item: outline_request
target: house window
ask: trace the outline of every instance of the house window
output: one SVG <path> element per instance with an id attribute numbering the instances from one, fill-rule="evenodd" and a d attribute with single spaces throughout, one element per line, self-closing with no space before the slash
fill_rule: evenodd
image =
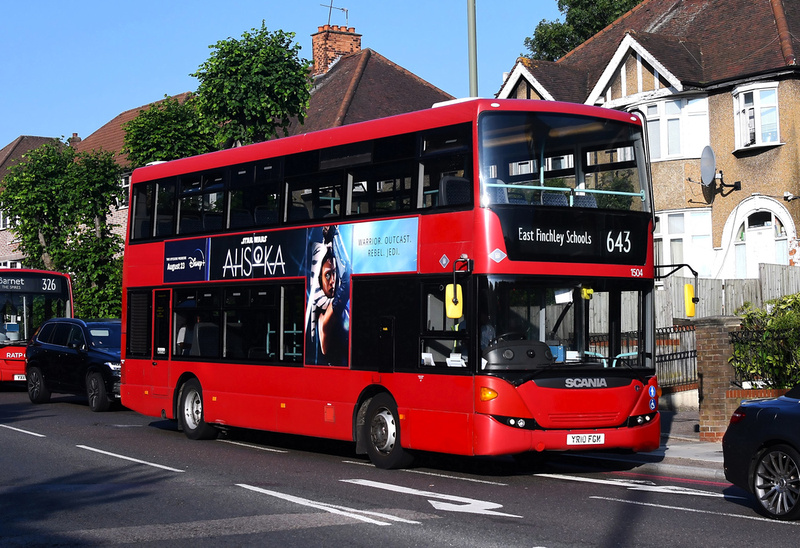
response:
<path id="1" fill-rule="evenodd" d="M 668 265 L 688 264 L 702 276 L 707 277 L 711 276 L 711 270 L 713 255 L 711 239 L 711 214 L 710 209 L 692 209 L 683 211 L 665 212 L 656 216 L 656 226 L 654 236 L 654 255 L 656 264 Z M 690 270 L 683 268 L 676 273 L 681 276 L 690 277 Z"/>
<path id="2" fill-rule="evenodd" d="M 708 100 L 704 96 L 695 98 L 669 99 L 645 106 L 647 121 L 647 129 L 651 160 L 667 160 L 685 158 L 699 158 L 702 150 L 709 142 Z"/>
<path id="3" fill-rule="evenodd" d="M 733 93 L 735 116 L 735 124 L 736 144 L 737 148 L 742 148 L 754 146 L 767 146 L 779 143 L 779 123 L 777 89 L 777 83 L 769 83 L 744 86 L 734 89 Z"/>
<path id="4" fill-rule="evenodd" d="M 0 211 L 0 230 L 4 230 L 12 228 L 14 224 L 12 218 L 8 216 L 2 211 Z"/>

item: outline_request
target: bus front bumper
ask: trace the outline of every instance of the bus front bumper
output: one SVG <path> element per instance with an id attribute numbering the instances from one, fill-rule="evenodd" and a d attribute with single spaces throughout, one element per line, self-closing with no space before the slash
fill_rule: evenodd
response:
<path id="1" fill-rule="evenodd" d="M 626 449 L 636 452 L 648 452 L 659 448 L 661 434 L 660 413 L 656 413 L 655 418 L 648 423 L 633 427 L 578 429 L 527 429 L 504 424 L 487 415 L 476 415 L 474 423 L 474 455 L 492 455 L 515 454 L 533 451 L 576 451 Z"/>

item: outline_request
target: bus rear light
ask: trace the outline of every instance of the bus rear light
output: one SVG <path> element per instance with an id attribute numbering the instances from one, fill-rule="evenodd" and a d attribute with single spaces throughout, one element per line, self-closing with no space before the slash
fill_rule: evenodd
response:
<path id="1" fill-rule="evenodd" d="M 480 401 L 485 402 L 490 401 L 498 397 L 498 393 L 495 391 L 487 387 L 481 387 L 480 392 Z"/>

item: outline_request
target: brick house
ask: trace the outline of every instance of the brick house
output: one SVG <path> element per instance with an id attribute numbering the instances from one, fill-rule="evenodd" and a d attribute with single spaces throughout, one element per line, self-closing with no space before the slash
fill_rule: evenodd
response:
<path id="1" fill-rule="evenodd" d="M 652 164 L 657 219 L 655 239 L 657 264 L 690 263 L 704 278 L 758 278 L 758 263 L 800 265 L 798 230 L 800 221 L 800 188 L 800 78 L 796 56 L 800 50 L 800 3 L 774 0 L 646 0 L 554 63 L 520 58 L 506 78 L 497 97 L 571 101 L 645 114 Z M 701 156 L 705 147 L 710 145 L 716 159 L 709 172 L 715 176 L 704 186 L 701 174 Z"/>
<path id="2" fill-rule="evenodd" d="M 4 178 L 9 168 L 18 162 L 25 153 L 56 139 L 51 137 L 20 136 L 0 150 L 0 181 Z M 8 230 L 11 220 L 0 211 L 0 268 L 22 268 L 24 256 L 17 250 L 12 232 Z"/>
<path id="3" fill-rule="evenodd" d="M 313 61 L 313 86 L 304 125 L 293 123 L 290 128 L 290 135 L 298 134 L 428 108 L 434 103 L 454 99 L 451 95 L 437 88 L 372 50 L 361 48 L 361 35 L 356 33 L 354 28 L 324 25 L 312 37 Z M 150 106 L 146 105 L 123 112 L 86 138 L 81 140 L 75 133 L 69 141 L 78 151 L 104 150 L 119 153 L 123 146 L 124 134 L 123 125 L 137 116 L 140 111 Z M 39 146 L 50 138 L 20 137 L 0 151 L 0 180 L 5 173 L 6 167 L 20 158 L 22 154 Z M 23 267 L 25 258 L 15 250 L 7 221 L 0 212 L 0 266 Z M 116 224 L 118 233 L 125 232 L 127 220 L 127 202 L 113 211 L 109 222 Z M 130 174 L 126 174 L 121 183 L 127 186 Z M 127 160 L 121 156 L 119 163 L 125 166 Z M 187 93 L 175 97 L 181 100 Z"/>

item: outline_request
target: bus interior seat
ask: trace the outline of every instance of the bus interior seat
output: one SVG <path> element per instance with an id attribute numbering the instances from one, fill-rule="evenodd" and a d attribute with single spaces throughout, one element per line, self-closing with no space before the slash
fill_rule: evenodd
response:
<path id="1" fill-rule="evenodd" d="M 288 219 L 292 221 L 304 220 L 308 220 L 310 218 L 308 210 L 306 206 L 300 203 L 293 203 L 289 209 L 288 215 Z"/>
<path id="2" fill-rule="evenodd" d="M 172 217 L 169 215 L 158 215 L 156 222 L 156 236 L 164 236 L 171 235 L 173 230 L 172 223 Z"/>
<path id="3" fill-rule="evenodd" d="M 190 350 L 190 355 L 195 356 L 218 356 L 218 348 L 219 326 L 213 323 L 207 322 L 200 322 L 194 325 L 193 334 L 193 343 Z"/>
<path id="4" fill-rule="evenodd" d="M 257 206 L 255 209 L 255 221 L 256 225 L 269 225 L 277 223 L 278 219 L 278 215 L 277 211 L 273 208 L 269 206 Z"/>
<path id="5" fill-rule="evenodd" d="M 251 347 L 248 351 L 247 357 L 250 359 L 267 359 L 266 347 Z"/>
<path id="6" fill-rule="evenodd" d="M 576 207 L 593 208 L 597 208 L 597 203 L 595 198 L 593 194 L 588 194 L 578 195 L 576 194 L 573 198 L 573 205 Z"/>
<path id="7" fill-rule="evenodd" d="M 225 357 L 240 358 L 246 357 L 243 346 L 242 325 L 241 323 L 227 323 L 225 335 Z"/>
<path id="8" fill-rule="evenodd" d="M 567 207 L 568 203 L 567 197 L 564 193 L 558 192 L 549 192 L 543 191 L 541 194 L 541 204 L 546 206 L 550 206 Z"/>
<path id="9" fill-rule="evenodd" d="M 232 209 L 230 213 L 230 227 L 233 228 L 245 227 L 249 227 L 253 225 L 253 218 L 251 215 L 249 210 L 245 209 Z"/>
<path id="10" fill-rule="evenodd" d="M 439 205 L 442 206 L 465 204 L 470 202 L 470 181 L 464 177 L 448 176 L 442 177 L 439 186 Z"/>
<path id="11" fill-rule="evenodd" d="M 490 203 L 495 204 L 505 204 L 509 203 L 508 195 L 506 187 L 502 186 L 487 186 L 490 185 L 500 185 L 504 184 L 501 180 L 493 178 L 486 180 L 485 192 L 489 199 Z"/>
<path id="12" fill-rule="evenodd" d="M 218 212 L 212 212 L 208 213 L 203 213 L 203 228 L 206 230 L 218 230 L 222 229 L 222 214 Z"/>
<path id="13" fill-rule="evenodd" d="M 194 233 L 202 231 L 203 227 L 202 221 L 199 217 L 195 216 L 182 216 L 180 220 L 180 233 L 183 234 L 190 233 Z"/>

